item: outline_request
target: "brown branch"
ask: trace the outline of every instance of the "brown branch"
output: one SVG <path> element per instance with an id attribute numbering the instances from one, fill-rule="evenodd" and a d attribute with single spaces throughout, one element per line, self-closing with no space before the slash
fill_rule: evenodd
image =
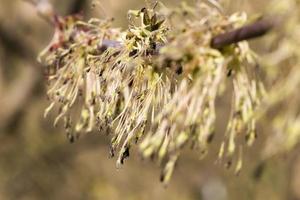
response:
<path id="1" fill-rule="evenodd" d="M 234 44 L 246 40 L 257 38 L 262 36 L 269 32 L 275 25 L 275 20 L 269 19 L 262 19 L 257 21 L 252 24 L 244 26 L 238 29 L 225 33 L 216 36 L 212 39 L 211 43 L 211 47 L 216 49 L 220 49 L 231 44 Z M 39 14 L 49 21 L 52 21 L 52 19 L 55 14 L 51 5 L 47 1 L 29 0 L 24 0 L 36 6 Z M 75 10 L 72 9 L 71 12 L 76 12 L 84 5 L 85 1 L 84 0 L 80 1 L 75 1 Z M 103 48 L 111 47 L 115 47 L 118 42 L 106 40 L 106 44 L 102 45 Z M 155 52 L 159 52 L 157 48 Z M 77 2 L 81 2 L 80 4 Z M 112 44 L 112 46 L 109 45 Z"/>
<path id="2" fill-rule="evenodd" d="M 263 19 L 252 23 L 254 24 L 247 25 L 238 29 L 219 35 L 215 36 L 212 40 L 211 43 L 211 47 L 216 49 L 220 49 L 228 45 L 240 42 L 240 41 L 253 39 L 264 35 L 270 31 L 274 26 L 275 24 L 273 20 L 269 19 Z"/>
<path id="3" fill-rule="evenodd" d="M 272 30 L 272 29 L 275 25 L 275 20 L 267 19 L 262 19 L 258 21 L 257 21 L 252 24 L 244 26 L 238 29 L 225 33 L 218 35 L 214 37 L 213 38 L 211 42 L 211 47 L 217 49 L 222 49 L 222 48 L 232 44 L 235 44 L 242 41 L 247 40 L 254 39 L 262 36 Z M 102 46 L 99 48 L 104 49 L 105 49 L 109 47 L 115 48 L 117 47 L 121 47 L 121 43 L 116 41 L 108 40 L 103 40 Z M 158 53 L 159 49 L 163 46 L 158 46 L 157 49 L 153 52 Z"/>

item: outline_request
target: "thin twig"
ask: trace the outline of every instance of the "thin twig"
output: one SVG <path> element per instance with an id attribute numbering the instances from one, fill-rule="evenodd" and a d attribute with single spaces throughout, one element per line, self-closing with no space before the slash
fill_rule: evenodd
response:
<path id="1" fill-rule="evenodd" d="M 262 19 L 258 21 L 257 21 L 252 24 L 244 26 L 238 29 L 225 33 L 218 35 L 214 37 L 213 38 L 211 42 L 211 47 L 217 49 L 221 49 L 226 46 L 240 42 L 246 40 L 254 39 L 262 36 L 271 31 L 274 26 L 275 26 L 275 22 L 269 19 Z M 110 47 L 114 48 L 116 47 L 120 47 L 121 43 L 116 41 L 106 40 L 104 40 L 101 48 L 106 48 Z M 158 53 L 161 46 L 157 46 L 159 47 L 154 52 Z"/>
<path id="2" fill-rule="evenodd" d="M 269 19 L 263 19 L 252 23 L 254 24 L 247 25 L 238 29 L 234 30 L 230 32 L 215 36 L 212 40 L 211 45 L 212 48 L 220 49 L 228 45 L 240 42 L 240 41 L 253 39 L 264 35 L 270 31 L 274 26 L 275 22 Z"/>
<path id="3" fill-rule="evenodd" d="M 54 18 L 56 15 L 54 11 L 53 6 L 47 1 L 49 0 L 22 0 L 31 4 L 36 8 L 38 15 L 42 18 L 47 22 L 53 26 Z"/>
<path id="4" fill-rule="evenodd" d="M 260 37 L 264 35 L 270 31 L 274 26 L 275 24 L 275 20 L 267 19 L 261 19 L 249 25 L 244 26 L 235 30 L 215 36 L 212 40 L 211 43 L 211 47 L 216 49 L 220 49 L 231 44 L 234 44 L 244 40 L 248 40 Z M 49 13 L 44 13 L 39 10 L 38 11 L 43 18 L 44 18 L 48 21 L 51 21 L 51 16 L 47 14 Z M 102 46 L 105 47 L 114 47 L 117 42 L 113 41 L 106 41 L 106 44 Z M 28 0 L 24 0 L 28 2 L 29 2 L 37 7 L 41 1 Z M 112 46 L 109 45 L 112 44 Z"/>

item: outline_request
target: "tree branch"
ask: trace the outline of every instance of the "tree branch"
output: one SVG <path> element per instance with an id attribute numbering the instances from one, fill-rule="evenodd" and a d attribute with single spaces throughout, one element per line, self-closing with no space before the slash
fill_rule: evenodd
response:
<path id="1" fill-rule="evenodd" d="M 227 46 L 233 44 L 246 40 L 254 39 L 262 36 L 272 30 L 272 29 L 275 25 L 275 21 L 274 21 L 270 19 L 262 19 L 258 21 L 257 21 L 252 24 L 244 26 L 238 29 L 225 33 L 218 35 L 214 37 L 213 38 L 211 42 L 211 47 L 215 49 L 222 49 L 222 48 Z M 121 43 L 117 41 L 107 40 L 103 40 L 102 45 L 100 49 L 104 50 L 110 47 L 113 48 L 121 47 Z M 159 49 L 163 46 L 158 46 L 156 50 L 155 49 L 155 53 L 159 53 Z"/>
<path id="2" fill-rule="evenodd" d="M 5 80 L 1 80 L 0 93 L 0 104 L 3 109 L 0 109 L 0 130 L 8 124 L 13 118 L 17 112 L 24 108 L 24 106 L 27 101 L 31 96 L 34 88 L 40 76 L 38 64 L 35 57 L 36 52 L 32 50 L 31 46 L 23 40 L 18 38 L 22 38 L 14 31 L 0 25 L 0 44 L 4 49 L 7 55 L 12 56 L 18 57 L 23 59 L 22 66 L 25 65 L 25 67 L 20 67 L 15 75 L 19 77 L 11 83 L 9 88 L 4 88 L 7 87 L 2 85 L 9 85 L 3 82 Z M 0 73 L 2 73 L 2 66 L 0 66 Z"/>
<path id="3" fill-rule="evenodd" d="M 253 39 L 264 35 L 270 31 L 274 26 L 275 25 L 274 21 L 273 21 L 269 19 L 263 19 L 252 23 L 254 24 L 247 25 L 238 29 L 234 30 L 230 32 L 215 36 L 212 40 L 211 43 L 211 47 L 216 49 L 220 49 L 228 45 L 240 42 L 240 41 Z"/>
<path id="4" fill-rule="evenodd" d="M 269 32 L 275 25 L 275 20 L 269 19 L 261 19 L 249 25 L 247 25 L 232 31 L 215 36 L 211 41 L 211 47 L 216 49 L 220 49 L 231 44 L 234 44 L 246 40 L 257 38 L 262 36 Z M 53 11 L 53 7 L 46 1 L 24 0 L 36 6 L 38 11 L 40 15 L 47 19 L 47 21 L 52 21 L 52 19 L 55 14 Z M 119 47 L 121 44 L 115 41 L 105 40 L 100 48 L 103 49 L 110 47 Z M 85 0 L 75 1 L 74 9 L 73 6 L 69 12 L 76 12 L 84 6 Z M 157 48 L 155 52 L 159 52 Z"/>

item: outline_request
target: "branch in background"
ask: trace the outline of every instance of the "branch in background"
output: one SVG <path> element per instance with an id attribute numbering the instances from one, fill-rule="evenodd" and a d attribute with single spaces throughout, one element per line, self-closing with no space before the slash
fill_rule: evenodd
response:
<path id="1" fill-rule="evenodd" d="M 23 69 L 21 69 L 18 75 L 18 79 L 17 79 L 12 83 L 10 87 L 2 91 L 1 90 L 0 99 L 0 105 L 4 108 L 0 110 L 0 130 L 7 125 L 20 110 L 24 109 L 24 106 L 32 96 L 32 92 L 36 84 L 39 77 L 38 71 L 34 68 L 25 66 Z M 25 65 L 32 65 L 32 63 L 28 63 L 27 61 Z"/>
<path id="2" fill-rule="evenodd" d="M 35 56 L 36 52 L 33 52 L 32 48 L 30 48 L 30 45 L 25 43 L 25 41 L 18 38 L 22 38 L 14 34 L 11 34 L 15 32 L 15 31 L 6 29 L 2 26 L 0 24 L 0 42 L 2 45 L 6 50 L 8 52 L 15 55 L 26 59 L 33 63 L 36 63 L 36 60 Z"/>
<path id="3" fill-rule="evenodd" d="M 4 79 L 3 68 L 4 64 L 3 59 L 4 61 L 4 56 L 2 54 L 3 52 L 1 50 L 3 49 L 0 49 L 0 90 L 0 94 L 3 94 L 4 88 Z"/>
<path id="4" fill-rule="evenodd" d="M 10 87 L 8 88 L 3 87 L 4 83 L 3 79 L 1 84 L 2 88 L 0 92 L 0 104 L 3 109 L 0 109 L 0 129 L 6 126 L 13 118 L 18 111 L 22 109 L 27 101 L 31 96 L 33 90 L 39 77 L 39 72 L 41 68 L 34 66 L 38 66 L 35 56 L 36 52 L 33 51 L 31 46 L 23 40 L 12 30 L 7 29 L 0 25 L 0 43 L 7 55 L 22 58 L 24 67 L 21 67 L 17 74 L 18 78 L 10 84 Z"/>

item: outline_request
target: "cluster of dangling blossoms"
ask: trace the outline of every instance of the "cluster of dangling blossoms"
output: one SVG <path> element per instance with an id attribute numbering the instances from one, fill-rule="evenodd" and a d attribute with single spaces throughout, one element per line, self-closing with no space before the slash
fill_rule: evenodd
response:
<path id="1" fill-rule="evenodd" d="M 173 9 L 166 8 L 161 2 L 140 10 L 132 10 L 128 12 L 129 25 L 127 30 L 113 28 L 111 19 L 102 20 L 94 18 L 85 23 L 78 14 L 66 17 L 54 16 L 55 33 L 50 45 L 39 55 L 39 61 L 45 66 L 48 82 L 47 95 L 51 103 L 45 112 L 45 117 L 50 112 L 58 113 L 54 121 L 54 125 L 62 123 L 71 142 L 79 138 L 81 134 L 93 131 L 108 134 L 111 138 L 110 156 L 117 155 L 117 165 L 123 164 L 133 145 L 138 145 L 142 157 L 152 159 L 161 164 L 162 168 L 161 180 L 165 183 L 169 181 L 181 151 L 185 146 L 194 149 L 202 156 L 208 153 L 210 143 L 214 142 L 216 114 L 216 98 L 221 99 L 225 92 L 232 91 L 232 101 L 227 128 L 219 137 L 223 138 L 217 158 L 228 166 L 233 165 L 237 174 L 242 166 L 242 151 L 245 146 L 252 145 L 256 137 L 255 112 L 265 93 L 263 85 L 255 73 L 256 57 L 249 47 L 246 41 L 230 45 L 220 49 L 211 48 L 211 41 L 214 36 L 244 26 L 248 22 L 246 13 L 237 13 L 227 16 L 219 6 L 199 2 L 191 6 L 184 3 Z"/>

